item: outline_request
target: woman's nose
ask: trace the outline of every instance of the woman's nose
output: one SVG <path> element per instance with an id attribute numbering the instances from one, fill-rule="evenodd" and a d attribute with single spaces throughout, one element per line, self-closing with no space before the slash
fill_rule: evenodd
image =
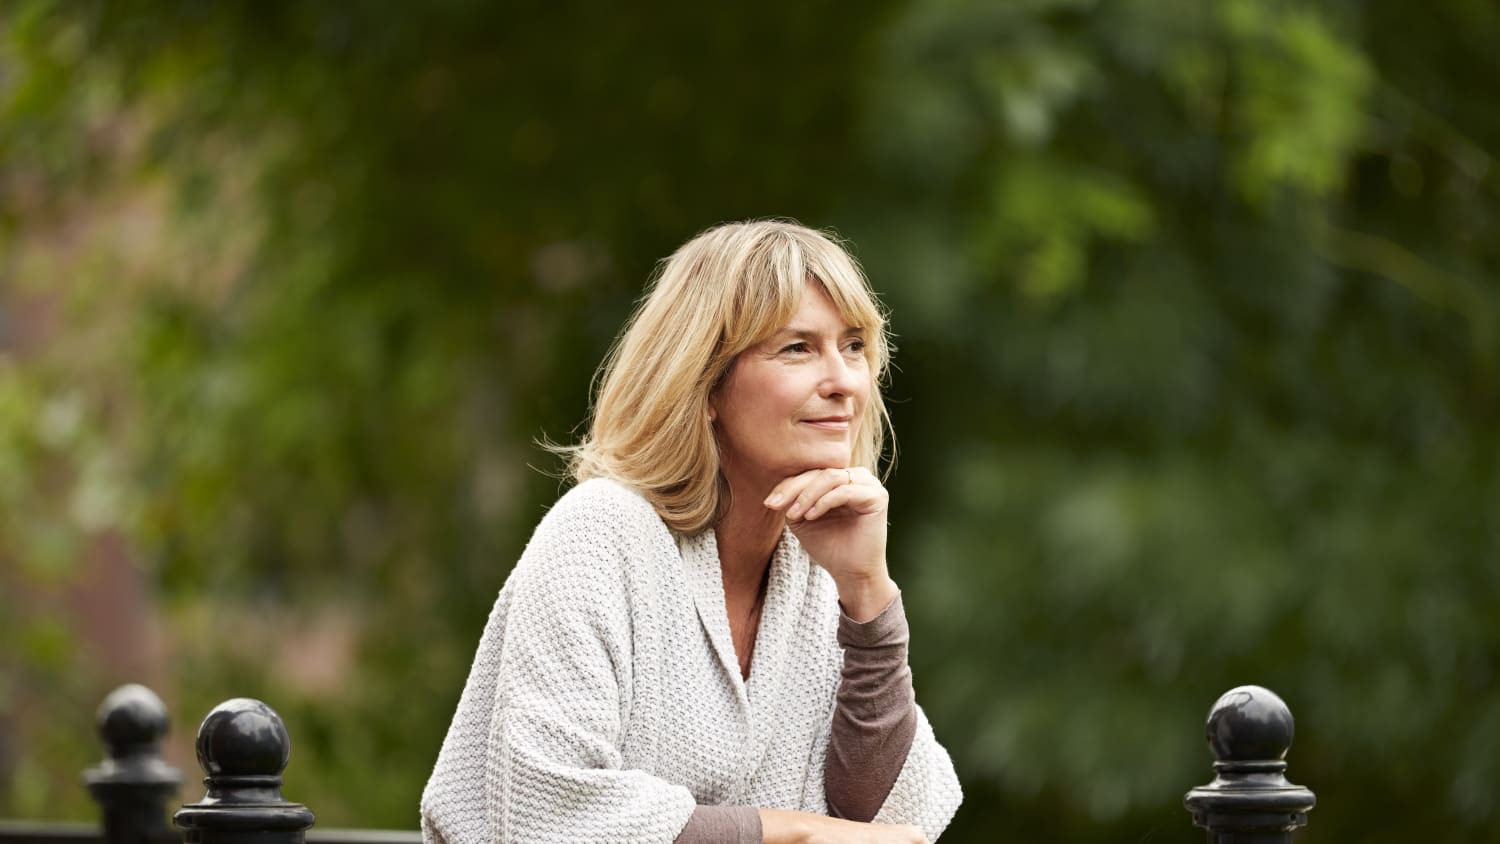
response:
<path id="1" fill-rule="evenodd" d="M 841 354 L 836 353 L 828 356 L 825 366 L 824 377 L 820 385 L 822 393 L 826 396 L 841 396 L 851 394 L 857 387 L 857 374 L 851 363 Z"/>

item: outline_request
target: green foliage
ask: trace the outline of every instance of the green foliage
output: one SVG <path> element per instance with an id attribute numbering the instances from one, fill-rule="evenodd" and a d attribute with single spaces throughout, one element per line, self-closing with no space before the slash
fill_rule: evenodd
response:
<path id="1" fill-rule="evenodd" d="M 891 395 L 903 455 L 893 483 L 895 562 L 913 620 L 917 687 L 969 791 L 951 839 L 1090 842 L 1196 840 L 1179 798 L 1210 775 L 1197 720 L 1226 687 L 1258 681 L 1284 694 L 1302 725 L 1290 772 L 1320 795 L 1308 840 L 1482 840 L 1500 813 L 1500 703 L 1494 671 L 1500 628 L 1487 610 L 1500 590 L 1497 300 L 1500 118 L 1491 106 L 1500 13 L 1481 3 L 1028 0 L 916 2 L 854 16 L 840 3 L 610 9 L 444 2 L 396 11 L 381 4 L 18 3 L 0 14 L 0 432 L 0 711 L 18 737 L 15 763 L 0 758 L 0 815 L 84 814 L 75 772 L 97 756 L 84 727 L 98 698 L 123 677 L 63 622 L 101 541 L 120 540 L 151 591 L 170 673 L 156 680 L 177 714 L 183 747 L 194 715 L 235 694 L 267 698 L 289 719 L 297 745 L 287 789 L 331 825 L 408 826 L 492 598 L 557 483 L 535 438 L 565 439 L 585 414 L 589 377 L 655 261 L 698 229 L 719 220 L 777 213 L 840 227 L 888 299 L 900 347 Z M 1372 828 L 1366 806 L 1399 808 Z"/>
<path id="2" fill-rule="evenodd" d="M 529 529 L 560 487 L 533 439 L 566 439 L 585 412 L 588 379 L 655 260 L 697 229 L 719 219 L 776 213 L 814 218 L 854 180 L 852 117 L 858 25 L 828 43 L 834 4 L 799 4 L 771 17 L 754 10 L 663 9 L 665 25 L 645 28 L 634 10 L 513 9 L 481 3 L 436 3 L 392 17 L 387 5 L 25 4 L 7 31 L 5 66 L 17 68 L 0 98 L 8 237 L 20 246 L 4 267 L 15 303 L 67 301 L 66 343 L 16 350 L 18 381 L 36 405 L 71 395 L 121 478 L 96 523 L 75 524 L 56 497 L 95 501 L 84 465 L 72 466 L 49 488 L 35 448 L 16 447 L 15 498 L 50 511 L 23 524 L 26 543 L 4 549 L 30 561 L 41 536 L 121 535 L 156 589 L 169 644 L 164 694 L 177 712 L 201 712 L 226 695 L 259 695 L 289 714 L 300 745 L 288 788 L 332 824 L 409 826 L 487 611 Z M 57 734 L 76 733 L 108 686 L 131 678 L 78 652 L 71 661 L 92 687 L 59 712 Z M 64 601 L 88 568 L 79 564 L 70 583 L 29 578 L 3 602 L 43 593 Z M 16 712 L 52 694 L 63 668 L 17 689 Z M 82 812 L 83 799 L 69 783 L 44 793 L 54 812 Z M 27 808 L 2 789 L 0 814 Z M 14 414 L 17 437 L 34 423 L 30 413 Z M 75 142 L 86 127 L 99 136 L 93 147 Z"/>
<path id="3" fill-rule="evenodd" d="M 1017 840 L 1191 840 L 1176 812 L 1182 790 L 1208 773 L 1198 737 L 1182 729 L 1221 688 L 1257 681 L 1284 693 L 1303 725 L 1290 770 L 1320 795 L 1309 838 L 1400 842 L 1436 829 L 1443 840 L 1472 840 L 1494 826 L 1494 654 L 1500 631 L 1484 608 L 1496 593 L 1493 519 L 1495 390 L 1490 349 L 1498 250 L 1433 226 L 1495 213 L 1488 173 L 1441 149 L 1500 149 L 1493 120 L 1470 109 L 1485 84 L 1455 76 L 1474 55 L 1444 46 L 1442 20 L 1379 6 L 1356 18 L 1345 7 L 1225 2 L 1027 5 L 916 6 L 887 31 L 885 79 L 921 78 L 923 87 L 874 86 L 875 120 L 947 102 L 966 117 L 888 122 L 923 135 L 886 144 L 883 162 L 893 170 L 954 173 L 862 196 L 854 235 L 889 298 L 903 339 L 896 423 L 905 447 L 896 502 L 942 502 L 905 517 L 902 580 L 919 624 L 915 666 L 930 711 L 960 761 L 970 793 L 955 837 L 1017 829 Z M 1425 84 L 1398 74 L 1417 54 L 1452 67 L 1442 119 L 1388 93 Z M 999 55 L 1055 56 L 1059 71 L 1033 73 L 1030 91 L 974 86 Z M 1009 97 L 1045 113 L 1046 143 L 1013 119 Z M 1400 807 L 1401 821 L 1372 826 L 1359 810 L 1376 804 Z M 1081 89 L 1045 82 L 1049 77 L 1092 80 Z"/>

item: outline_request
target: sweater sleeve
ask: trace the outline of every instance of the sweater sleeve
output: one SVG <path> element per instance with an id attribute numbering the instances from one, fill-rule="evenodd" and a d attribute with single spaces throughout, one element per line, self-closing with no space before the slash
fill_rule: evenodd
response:
<path id="1" fill-rule="evenodd" d="M 841 614 L 837 637 L 844 653 L 825 770 L 825 789 L 829 813 L 835 817 L 867 822 L 873 818 L 889 794 L 909 752 L 917 725 L 917 713 L 907 660 L 908 629 L 899 594 L 877 617 L 861 624 Z"/>
<path id="2" fill-rule="evenodd" d="M 483 844 L 600 841 L 662 844 L 674 840 L 693 814 L 697 801 L 688 789 L 642 771 L 625 768 L 620 748 L 632 686 L 631 614 L 618 538 L 596 512 L 565 512 L 561 501 L 540 527 L 510 577 L 480 645 L 465 693 L 423 800 L 423 833 L 450 844 Z"/>
<path id="3" fill-rule="evenodd" d="M 630 619 L 623 582 L 609 576 L 610 562 L 586 557 L 537 571 L 519 572 L 498 672 L 493 720 L 488 741 L 486 786 L 490 796 L 492 842 L 580 841 L 661 842 L 672 840 L 686 824 L 697 802 L 687 789 L 638 770 L 624 770 L 619 746 L 630 693 Z"/>

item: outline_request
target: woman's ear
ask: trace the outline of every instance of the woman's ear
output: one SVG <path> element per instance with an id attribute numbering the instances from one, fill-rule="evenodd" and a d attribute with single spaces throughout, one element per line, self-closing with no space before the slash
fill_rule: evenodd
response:
<path id="1" fill-rule="evenodd" d="M 716 404 L 724 378 L 722 376 L 714 382 L 706 397 L 706 413 L 708 420 L 711 424 L 716 423 L 718 416 L 718 412 Z"/>

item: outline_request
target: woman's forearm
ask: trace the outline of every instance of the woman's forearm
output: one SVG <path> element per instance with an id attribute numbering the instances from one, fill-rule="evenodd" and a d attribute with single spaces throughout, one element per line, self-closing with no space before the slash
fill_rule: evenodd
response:
<path id="1" fill-rule="evenodd" d="M 698 805 L 684 828 L 674 840 L 674 844 L 759 844 L 762 840 L 762 824 L 760 810 L 749 806 Z"/>
<path id="2" fill-rule="evenodd" d="M 830 815 L 863 822 L 873 820 L 889 794 L 905 762 L 916 733 L 918 721 L 907 655 L 909 634 L 899 594 L 865 624 L 847 616 L 839 621 L 838 640 L 844 648 L 844 663 L 837 695 L 825 768 L 825 794 Z"/>

